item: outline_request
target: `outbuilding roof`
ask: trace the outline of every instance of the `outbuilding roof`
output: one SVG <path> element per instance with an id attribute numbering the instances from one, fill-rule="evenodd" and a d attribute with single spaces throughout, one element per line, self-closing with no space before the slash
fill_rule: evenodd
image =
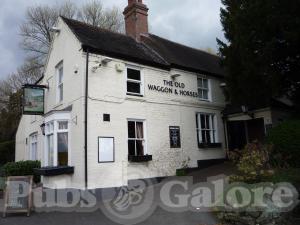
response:
<path id="1" fill-rule="evenodd" d="M 222 77 L 225 75 L 220 65 L 220 59 L 219 57 L 197 49 L 192 48 L 167 40 L 152 34 L 143 35 L 141 42 L 138 42 L 132 37 L 97 27 L 78 21 L 61 17 L 81 43 L 84 50 L 88 48 L 90 52 L 104 55 L 115 58 L 122 59 L 164 69 L 168 69 L 175 68 L 182 69 L 187 71 L 196 72 Z"/>

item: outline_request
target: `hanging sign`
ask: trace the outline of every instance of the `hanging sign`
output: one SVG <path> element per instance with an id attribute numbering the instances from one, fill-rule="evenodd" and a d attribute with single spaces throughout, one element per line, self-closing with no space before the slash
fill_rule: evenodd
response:
<path id="1" fill-rule="evenodd" d="M 28 115 L 43 115 L 44 113 L 44 88 L 46 87 L 39 85 L 25 85 L 23 88 L 23 114 Z"/>
<path id="2" fill-rule="evenodd" d="M 32 189 L 33 177 L 31 176 L 15 176 L 13 177 L 8 177 L 6 182 L 6 186 L 4 196 L 4 206 L 3 217 L 5 217 L 7 213 L 27 213 L 27 216 L 30 216 L 30 213 L 32 205 Z"/>

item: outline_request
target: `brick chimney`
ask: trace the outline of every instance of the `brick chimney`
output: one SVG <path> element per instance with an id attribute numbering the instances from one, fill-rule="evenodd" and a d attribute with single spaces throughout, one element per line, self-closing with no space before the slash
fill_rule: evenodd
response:
<path id="1" fill-rule="evenodd" d="M 125 17 L 125 22 L 126 34 L 134 38 L 138 41 L 140 41 L 140 34 L 147 33 L 148 33 L 148 10 L 149 10 L 142 0 L 128 0 L 128 5 L 125 9 L 123 13 Z"/>

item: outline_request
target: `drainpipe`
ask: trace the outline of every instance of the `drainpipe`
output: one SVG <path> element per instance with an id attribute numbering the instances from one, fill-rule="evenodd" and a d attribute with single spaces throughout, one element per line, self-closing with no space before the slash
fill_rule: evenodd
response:
<path id="1" fill-rule="evenodd" d="M 84 121 L 85 139 L 84 149 L 85 157 L 85 187 L 87 190 L 88 186 L 88 156 L 87 152 L 88 144 L 88 83 L 89 65 L 89 50 L 87 47 L 86 54 L 86 69 L 85 86 L 85 117 Z"/>

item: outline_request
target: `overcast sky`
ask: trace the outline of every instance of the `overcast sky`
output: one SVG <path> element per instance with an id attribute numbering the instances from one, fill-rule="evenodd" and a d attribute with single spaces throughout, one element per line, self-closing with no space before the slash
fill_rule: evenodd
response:
<path id="1" fill-rule="evenodd" d="M 150 32 L 168 39 L 194 47 L 202 49 L 212 48 L 216 51 L 217 47 L 216 40 L 217 37 L 223 39 L 222 28 L 220 22 L 220 14 L 221 0 L 144 0 L 149 9 L 149 20 Z M 10 73 L 14 72 L 19 65 L 21 65 L 24 58 L 24 53 L 20 47 L 19 27 L 23 20 L 27 7 L 42 4 L 56 4 L 55 0 L 1 0 L 0 9 L 0 79 L 4 78 Z M 102 0 L 104 7 L 110 7 L 114 4 L 123 10 L 127 4 L 128 0 Z M 90 0 L 71 0 L 80 4 Z"/>

